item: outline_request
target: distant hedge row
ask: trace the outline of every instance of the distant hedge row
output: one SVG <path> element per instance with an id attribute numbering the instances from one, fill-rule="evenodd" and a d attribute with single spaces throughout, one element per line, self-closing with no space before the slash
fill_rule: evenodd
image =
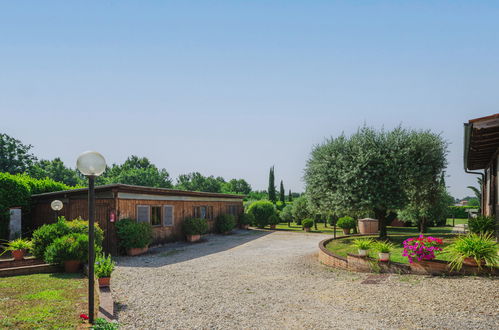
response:
<path id="1" fill-rule="evenodd" d="M 8 235 L 8 210 L 12 207 L 21 207 L 25 210 L 29 209 L 31 195 L 36 194 L 73 189 L 78 187 L 72 187 L 59 182 L 54 181 L 50 179 L 35 179 L 25 174 L 19 174 L 15 175 L 0 172 L 0 239 L 6 239 Z"/>
<path id="2" fill-rule="evenodd" d="M 478 206 L 449 206 L 448 215 L 449 218 L 455 217 L 456 218 L 468 218 L 468 212 L 465 210 L 472 209 L 478 209 Z"/>

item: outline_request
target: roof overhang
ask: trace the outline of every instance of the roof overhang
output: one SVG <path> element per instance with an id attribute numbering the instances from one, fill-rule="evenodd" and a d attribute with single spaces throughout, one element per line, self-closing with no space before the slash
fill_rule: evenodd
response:
<path id="1" fill-rule="evenodd" d="M 464 124 L 464 166 L 466 170 L 478 170 L 487 168 L 492 158 L 499 148 L 499 114 L 495 114 L 490 116 L 469 120 L 469 122 Z"/>

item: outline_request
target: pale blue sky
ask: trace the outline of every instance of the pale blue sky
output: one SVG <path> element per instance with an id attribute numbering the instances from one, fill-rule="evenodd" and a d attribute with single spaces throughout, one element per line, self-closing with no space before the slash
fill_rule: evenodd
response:
<path id="1" fill-rule="evenodd" d="M 0 130 L 35 146 L 34 151 L 40 158 L 50 159 L 59 156 L 72 167 L 79 152 L 92 149 L 102 152 L 109 162 L 122 162 L 131 154 L 146 156 L 173 176 L 192 171 L 199 171 L 206 175 L 245 178 L 257 189 L 266 189 L 269 166 L 275 164 L 277 180 L 283 179 L 287 190 L 301 191 L 303 169 L 311 147 L 329 136 L 354 132 L 359 125 L 391 128 L 399 124 L 441 132 L 451 142 L 447 182 L 453 195 L 459 198 L 472 193 L 465 188 L 476 180 L 462 171 L 462 123 L 470 119 L 499 112 L 499 6 L 493 2 L 453 1 L 288 1 L 17 1 L 0 1 Z"/>

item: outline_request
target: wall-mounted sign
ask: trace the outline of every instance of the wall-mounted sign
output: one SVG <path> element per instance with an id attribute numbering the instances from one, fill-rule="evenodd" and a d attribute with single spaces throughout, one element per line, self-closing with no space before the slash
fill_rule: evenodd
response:
<path id="1" fill-rule="evenodd" d="M 51 202 L 51 206 L 52 210 L 56 211 L 60 211 L 63 207 L 63 203 L 59 200 L 55 200 Z"/>
<path id="2" fill-rule="evenodd" d="M 114 211 L 113 210 L 110 214 L 110 222 L 115 222 L 115 218 L 116 216 Z"/>

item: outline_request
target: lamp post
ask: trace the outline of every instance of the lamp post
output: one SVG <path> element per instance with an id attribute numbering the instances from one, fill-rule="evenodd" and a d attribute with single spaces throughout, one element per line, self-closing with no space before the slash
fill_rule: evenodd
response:
<path id="1" fill-rule="evenodd" d="M 95 214 L 95 190 L 94 192 L 95 177 L 99 176 L 106 170 L 106 163 L 104 158 L 100 153 L 93 151 L 88 151 L 79 155 L 76 166 L 80 172 L 88 178 L 89 185 L 88 186 L 88 206 L 89 228 L 88 262 L 88 293 L 89 321 L 92 325 L 94 321 L 94 257 L 95 259 L 94 250 L 94 238 L 95 234 L 94 230 Z"/>

